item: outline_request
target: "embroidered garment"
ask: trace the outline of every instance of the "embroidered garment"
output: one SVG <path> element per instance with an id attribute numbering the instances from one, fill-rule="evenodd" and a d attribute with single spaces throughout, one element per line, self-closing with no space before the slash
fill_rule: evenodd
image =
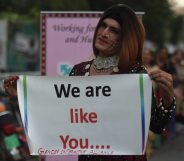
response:
<path id="1" fill-rule="evenodd" d="M 151 113 L 150 130 L 154 132 L 159 134 L 163 132 L 165 127 L 170 119 L 171 119 L 173 112 L 175 109 L 175 98 L 173 99 L 173 103 L 169 108 L 165 109 L 164 105 L 163 100 L 160 96 L 157 96 L 153 94 L 152 97 L 152 106 Z M 132 155 L 134 156 L 126 155 L 80 155 L 79 157 L 79 161 L 147 161 L 146 156 L 144 155 Z M 90 72 L 89 71 L 93 61 L 94 60 L 90 61 L 84 62 L 74 66 L 71 72 L 70 71 L 70 76 L 89 76 L 90 74 Z M 145 68 L 142 64 L 137 62 L 138 63 L 135 63 L 129 71 L 128 73 L 147 73 Z M 117 73 L 113 73 L 111 74 L 115 74 Z"/>

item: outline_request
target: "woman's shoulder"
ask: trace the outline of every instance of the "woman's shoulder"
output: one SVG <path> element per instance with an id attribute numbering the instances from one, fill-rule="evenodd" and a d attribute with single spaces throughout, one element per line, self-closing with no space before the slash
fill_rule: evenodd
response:
<path id="1" fill-rule="evenodd" d="M 88 60 L 90 61 L 85 61 L 75 65 L 74 66 L 73 68 L 83 68 L 89 64 L 90 65 L 91 65 L 93 60 Z"/>
<path id="2" fill-rule="evenodd" d="M 81 62 L 81 63 L 74 65 L 74 66 L 70 73 L 70 76 L 74 76 L 78 75 L 79 77 L 79 75 L 83 76 L 84 75 L 88 72 L 89 72 L 90 67 L 93 61 L 94 60 L 90 60 L 90 61 Z"/>

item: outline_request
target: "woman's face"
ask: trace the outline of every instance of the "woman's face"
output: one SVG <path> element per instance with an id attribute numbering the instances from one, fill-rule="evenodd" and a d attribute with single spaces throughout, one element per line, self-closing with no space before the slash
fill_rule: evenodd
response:
<path id="1" fill-rule="evenodd" d="M 96 48 L 99 52 L 99 56 L 104 57 L 110 56 L 114 55 L 118 53 L 120 48 L 120 38 L 121 28 L 118 22 L 115 20 L 111 18 L 107 18 L 105 19 L 104 19 L 98 29 L 96 38 L 95 42 L 95 46 Z"/>

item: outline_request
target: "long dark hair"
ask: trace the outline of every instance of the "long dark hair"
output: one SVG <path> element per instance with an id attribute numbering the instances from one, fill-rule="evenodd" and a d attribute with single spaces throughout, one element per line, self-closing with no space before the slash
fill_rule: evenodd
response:
<path id="1" fill-rule="evenodd" d="M 134 12 L 131 8 L 126 5 L 121 4 L 117 4 L 105 10 L 100 19 L 98 23 L 94 34 L 93 45 L 93 50 L 95 55 L 97 56 L 99 51 L 96 49 L 95 44 L 98 29 L 105 18 L 111 18 L 115 20 L 120 24 L 121 28 L 121 40 L 120 53 L 119 58 L 120 56 L 119 64 L 118 66 L 121 72 L 125 72 L 129 70 L 133 64 L 137 61 L 142 62 L 142 55 L 143 47 L 145 36 L 145 32 L 144 27 L 141 21 Z"/>

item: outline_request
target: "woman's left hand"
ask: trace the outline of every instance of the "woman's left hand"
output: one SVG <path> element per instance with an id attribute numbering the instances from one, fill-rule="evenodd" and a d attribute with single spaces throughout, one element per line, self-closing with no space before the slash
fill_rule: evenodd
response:
<path id="1" fill-rule="evenodd" d="M 172 75 L 156 67 L 151 69 L 148 72 L 148 73 L 150 77 L 156 84 L 156 89 L 159 89 L 164 100 L 164 103 L 167 105 L 165 106 L 170 106 L 172 103 L 174 95 L 173 82 L 173 80 Z"/>

